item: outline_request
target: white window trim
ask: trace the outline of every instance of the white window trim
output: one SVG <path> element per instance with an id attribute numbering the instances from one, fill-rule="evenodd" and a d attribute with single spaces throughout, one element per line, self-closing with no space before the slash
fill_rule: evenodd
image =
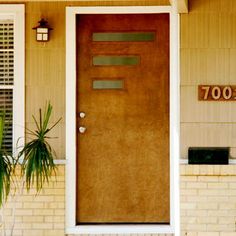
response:
<path id="1" fill-rule="evenodd" d="M 179 197 L 179 141 L 180 137 L 179 126 L 179 66 L 179 20 L 175 4 L 175 0 L 172 6 L 158 6 L 106 7 L 67 7 L 66 10 L 66 158 L 67 162 L 66 167 L 66 234 L 125 234 L 138 233 L 142 234 L 147 233 L 173 233 L 177 236 L 180 234 Z M 76 225 L 76 14 L 131 14 L 134 13 L 170 13 L 170 219 L 170 225 L 93 225 L 89 226 L 81 225 Z"/>
<path id="2" fill-rule="evenodd" d="M 13 154 L 16 155 L 18 154 L 17 147 L 24 145 L 24 139 L 25 105 L 25 99 L 24 101 L 25 93 L 25 8 L 24 4 L 0 4 L 0 19 L 7 19 L 11 18 L 14 22 L 14 85 L 10 87 L 13 88 Z"/>

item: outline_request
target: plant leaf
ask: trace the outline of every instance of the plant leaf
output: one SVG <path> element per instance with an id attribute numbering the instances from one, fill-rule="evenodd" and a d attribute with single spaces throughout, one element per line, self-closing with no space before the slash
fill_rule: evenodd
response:
<path id="1" fill-rule="evenodd" d="M 5 201 L 6 201 L 10 191 L 11 180 L 11 176 L 14 164 L 13 157 L 4 150 L 3 147 L 4 132 L 5 126 L 5 113 L 1 113 L 0 116 L 0 206 L 2 206 Z"/>
<path id="2" fill-rule="evenodd" d="M 21 173 L 25 176 L 26 186 L 28 191 L 35 185 L 37 193 L 42 189 L 45 182 L 49 182 L 51 175 L 52 177 L 52 172 L 56 174 L 56 167 L 54 163 L 54 159 L 55 153 L 50 145 L 47 141 L 50 137 L 46 136 L 59 122 L 62 119 L 60 119 L 49 128 L 48 126 L 52 112 L 52 106 L 49 101 L 49 103 L 47 103 L 43 114 L 41 109 L 39 109 L 39 121 L 33 116 L 32 116 L 36 126 L 36 131 L 27 130 L 30 135 L 35 138 L 30 141 L 24 145 L 23 149 L 19 152 L 19 157 L 23 156 L 22 168 Z"/>

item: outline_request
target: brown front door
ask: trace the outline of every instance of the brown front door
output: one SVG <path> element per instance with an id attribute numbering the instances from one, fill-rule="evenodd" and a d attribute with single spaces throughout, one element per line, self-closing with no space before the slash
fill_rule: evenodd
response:
<path id="1" fill-rule="evenodd" d="M 170 219 L 169 160 L 169 14 L 131 14 L 129 15 L 81 15 L 77 17 L 77 205 L 76 218 L 78 224 L 95 223 L 169 223 Z"/>

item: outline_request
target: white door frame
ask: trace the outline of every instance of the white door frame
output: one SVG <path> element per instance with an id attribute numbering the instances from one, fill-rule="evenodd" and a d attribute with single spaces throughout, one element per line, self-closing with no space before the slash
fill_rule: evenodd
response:
<path id="1" fill-rule="evenodd" d="M 130 233 L 134 234 L 141 233 L 139 234 L 149 233 L 153 234 L 158 233 L 175 233 L 175 236 L 179 236 L 179 135 L 179 102 L 180 98 L 179 91 L 179 48 L 178 44 L 179 38 L 178 34 L 179 30 L 178 16 L 175 5 L 173 3 L 172 6 L 146 6 L 116 7 L 67 7 L 66 10 L 66 157 L 67 161 L 66 166 L 66 233 L 69 234 L 119 234 Z M 170 101 L 170 225 L 147 225 L 143 224 L 137 225 L 76 225 L 76 14 L 133 14 L 136 13 L 170 13 Z"/>

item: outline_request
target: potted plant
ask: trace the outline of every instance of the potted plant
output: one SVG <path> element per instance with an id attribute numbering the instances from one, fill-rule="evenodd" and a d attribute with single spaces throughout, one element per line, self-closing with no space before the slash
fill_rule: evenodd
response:
<path id="1" fill-rule="evenodd" d="M 51 146 L 48 142 L 49 137 L 48 135 L 51 130 L 59 123 L 60 119 L 50 127 L 49 126 L 50 119 L 52 111 L 52 105 L 49 103 L 47 103 L 44 112 L 39 108 L 39 118 L 38 122 L 34 115 L 33 118 L 36 128 L 34 131 L 27 129 L 27 132 L 31 137 L 30 141 L 25 144 L 16 159 L 10 154 L 5 150 L 3 143 L 5 130 L 7 129 L 6 125 L 5 112 L 0 113 L 0 208 L 4 206 L 11 189 L 11 183 L 14 178 L 16 181 L 11 201 L 12 200 L 14 204 L 12 216 L 12 223 L 10 231 L 10 235 L 13 235 L 14 228 L 15 222 L 15 202 L 19 194 L 22 195 L 25 184 L 26 182 L 26 188 L 28 192 L 32 186 L 36 184 L 36 191 L 37 193 L 42 189 L 45 182 L 49 182 L 52 173 L 56 173 L 56 167 L 54 163 L 55 152 L 53 150 Z M 21 178 L 16 177 L 15 171 L 17 164 L 21 164 Z M 5 224 L 2 218 L 2 232 L 4 236 L 6 234 L 5 229 Z M 21 182 L 20 186 L 16 183 L 20 181 Z M 2 212 L 2 217 L 4 214 Z"/>
<path id="2" fill-rule="evenodd" d="M 0 207 L 2 207 L 3 203 L 6 201 L 10 191 L 11 179 L 11 178 L 13 171 L 14 161 L 12 155 L 11 155 L 4 149 L 3 144 L 5 128 L 5 113 L 1 112 L 0 115 Z"/>
<path id="3" fill-rule="evenodd" d="M 52 148 L 48 142 L 49 137 L 48 135 L 51 130 L 59 123 L 60 119 L 54 124 L 49 128 L 49 124 L 52 111 L 52 105 L 48 102 L 42 115 L 42 109 L 39 109 L 39 118 L 38 122 L 34 115 L 33 119 L 36 126 L 36 130 L 32 131 L 33 130 L 27 130 L 28 134 L 32 136 L 32 139 L 24 145 L 23 149 L 20 151 L 19 156 L 22 160 L 21 171 L 22 169 L 22 175 L 25 179 L 26 184 L 26 188 L 29 192 L 29 190 L 35 183 L 36 187 L 36 191 L 38 192 L 42 189 L 45 182 L 49 182 L 51 176 L 55 171 L 56 167 L 54 163 L 54 159 L 55 153 Z"/>

